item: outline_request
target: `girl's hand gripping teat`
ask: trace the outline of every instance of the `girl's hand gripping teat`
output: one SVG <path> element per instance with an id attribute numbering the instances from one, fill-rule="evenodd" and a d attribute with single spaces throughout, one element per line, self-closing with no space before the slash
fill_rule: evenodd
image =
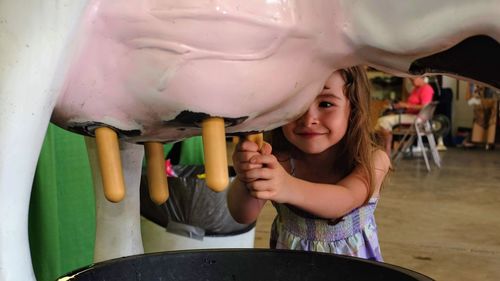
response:
<path id="1" fill-rule="evenodd" d="M 259 199 L 268 200 L 272 200 L 279 203 L 286 203 L 290 194 L 289 191 L 290 181 L 292 180 L 292 176 L 284 169 L 275 156 L 271 154 L 271 146 L 265 142 L 261 154 L 252 157 L 250 160 L 250 165 L 259 165 L 262 167 L 253 169 L 247 172 L 247 177 L 254 179 L 252 182 L 248 182 L 246 185 L 252 196 Z"/>
<path id="2" fill-rule="evenodd" d="M 248 177 L 248 171 L 258 168 L 262 168 L 262 164 L 256 164 L 249 162 L 254 156 L 259 155 L 264 151 L 269 151 L 270 154 L 270 145 L 266 144 L 265 146 L 263 142 L 259 143 L 245 139 L 239 142 L 236 147 L 232 157 L 234 169 L 235 169 L 238 179 L 244 183 L 252 182 L 257 179 Z"/>

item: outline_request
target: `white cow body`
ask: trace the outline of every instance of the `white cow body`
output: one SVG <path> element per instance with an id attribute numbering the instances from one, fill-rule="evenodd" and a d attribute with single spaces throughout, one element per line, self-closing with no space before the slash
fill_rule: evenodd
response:
<path id="1" fill-rule="evenodd" d="M 410 74 L 410 67 L 415 60 L 441 52 L 472 36 L 486 35 L 498 43 L 500 39 L 500 0 L 397 1 L 303 0 L 240 0 L 236 1 L 222 0 L 117 0 L 2 0 L 0 7 L 0 214 L 10 214 L 0 219 L 0 281 L 34 280 L 28 243 L 27 217 L 32 181 L 37 160 L 49 120 L 64 128 L 92 137 L 95 126 L 103 125 L 115 128 L 123 141 L 134 143 L 149 141 L 173 141 L 200 134 L 199 123 L 201 116 L 218 116 L 226 119 L 228 133 L 269 130 L 299 116 L 316 95 L 331 72 L 347 66 L 366 64 L 397 74 Z M 106 214 L 120 208 L 130 210 L 122 213 L 126 230 L 100 232 L 96 244 L 99 248 L 97 260 L 102 260 L 142 252 L 137 211 L 139 169 L 137 165 L 142 157 L 141 147 L 132 144 L 124 144 L 126 171 L 130 171 L 126 179 L 129 191 L 127 201 L 115 206 L 97 202 L 103 212 L 97 215 L 99 223 L 107 230 L 106 225 L 115 223 Z M 99 242 L 106 240 L 129 244 L 123 251 L 112 251 L 116 246 Z"/>
<path id="2" fill-rule="evenodd" d="M 34 280 L 29 247 L 27 222 L 31 188 L 38 157 L 52 111 L 60 91 L 64 79 L 60 75 L 68 65 L 65 61 L 71 51 L 68 45 L 86 1 L 19 1 L 0 1 L 0 148 L 0 213 L 4 215 L 0 221 L 0 281 Z"/>
<path id="3" fill-rule="evenodd" d="M 443 23 L 443 14 L 433 11 L 433 1 L 419 2 L 418 6 L 391 1 L 376 2 L 364 1 L 199 1 L 111 1 L 91 0 L 88 6 L 74 41 L 78 51 L 72 59 L 63 90 L 60 95 L 51 120 L 61 127 L 91 135 L 95 124 L 105 124 L 122 131 L 122 139 L 133 142 L 176 140 L 201 133 L 195 114 L 223 117 L 227 120 L 239 120 L 226 128 L 227 132 L 260 131 L 274 128 L 296 117 L 315 96 L 332 70 L 354 64 L 369 64 L 395 72 L 407 73 L 413 61 L 425 55 L 448 48 L 475 34 L 489 35 L 498 40 L 498 12 L 487 8 L 499 1 L 484 1 L 475 6 L 465 2 L 454 7 L 444 7 L 450 16 Z M 386 14 L 386 6 L 398 12 Z M 467 29 L 460 25 L 467 18 Z M 183 113 L 192 114 L 180 120 Z"/>

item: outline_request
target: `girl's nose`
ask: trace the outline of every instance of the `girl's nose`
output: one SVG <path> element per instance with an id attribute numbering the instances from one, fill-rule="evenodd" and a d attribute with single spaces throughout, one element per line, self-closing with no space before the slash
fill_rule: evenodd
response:
<path id="1" fill-rule="evenodd" d="M 317 114 L 316 113 L 313 109 L 309 108 L 307 112 L 303 114 L 301 118 L 300 118 L 302 125 L 307 126 L 305 127 L 318 124 Z"/>

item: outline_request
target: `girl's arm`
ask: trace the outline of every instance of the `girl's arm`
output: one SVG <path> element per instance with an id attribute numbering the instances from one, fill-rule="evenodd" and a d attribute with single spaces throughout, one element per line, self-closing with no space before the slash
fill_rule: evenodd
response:
<path id="1" fill-rule="evenodd" d="M 260 213 L 264 205 L 267 200 L 259 199 L 255 198 L 250 195 L 248 190 L 243 182 L 236 178 L 231 184 L 228 191 L 228 207 L 231 214 L 234 219 L 238 222 L 244 224 L 248 224 L 252 223 L 256 220 Z"/>
<path id="2" fill-rule="evenodd" d="M 237 145 L 233 154 L 233 165 L 237 175 L 230 185 L 228 192 L 228 208 L 233 218 L 238 222 L 244 224 L 254 223 L 267 200 L 252 197 L 246 185 L 258 179 L 248 175 L 248 172 L 254 169 L 262 168 L 262 164 L 254 164 L 250 163 L 250 160 L 253 156 L 263 154 L 271 154 L 271 147 L 266 143 L 260 150 L 257 144 L 249 141 L 244 141 Z"/>
<path id="3" fill-rule="evenodd" d="M 296 178 L 288 174 L 281 166 L 273 155 L 263 155 L 254 158 L 255 163 L 265 164 L 264 168 L 252 170 L 251 176 L 261 179 L 248 184 L 252 195 L 257 198 L 264 199 L 273 200 L 280 203 L 287 203 L 293 205 L 319 217 L 331 219 L 335 219 L 345 215 L 354 209 L 363 205 L 366 201 L 370 190 L 368 180 L 362 171 L 356 168 L 354 171 L 336 184 L 323 184 L 310 182 Z M 374 196 L 378 196 L 379 190 L 384 178 L 388 171 L 390 166 L 390 161 L 386 153 L 377 150 L 374 154 L 374 170 L 375 189 Z"/>

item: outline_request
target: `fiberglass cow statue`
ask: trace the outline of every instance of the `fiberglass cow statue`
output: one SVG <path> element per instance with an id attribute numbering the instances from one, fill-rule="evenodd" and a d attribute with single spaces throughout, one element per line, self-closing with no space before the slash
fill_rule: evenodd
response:
<path id="1" fill-rule="evenodd" d="M 231 134 L 257 132 L 272 129 L 300 115 L 314 98 L 331 72 L 344 67 L 364 64 L 398 75 L 418 75 L 426 73 L 446 73 L 499 88 L 500 26 L 500 0 L 443 0 L 380 1 L 318 0 L 116 0 L 2 0 L 0 7 L 0 214 L 10 214 L 0 219 L 0 281 L 35 280 L 31 265 L 27 225 L 29 199 L 35 167 L 48 122 L 86 136 L 96 185 L 104 184 L 106 196 L 113 204 L 97 197 L 97 220 L 96 261 L 141 253 L 138 189 L 144 148 L 152 163 L 160 144 L 202 134 L 207 140 L 205 150 L 212 154 L 224 139 L 224 131 Z M 215 189 L 223 188 L 228 182 L 214 169 L 211 185 Z M 160 178 L 155 197 L 159 203 L 167 199 Z M 220 167 L 226 163 L 215 163 Z"/>

